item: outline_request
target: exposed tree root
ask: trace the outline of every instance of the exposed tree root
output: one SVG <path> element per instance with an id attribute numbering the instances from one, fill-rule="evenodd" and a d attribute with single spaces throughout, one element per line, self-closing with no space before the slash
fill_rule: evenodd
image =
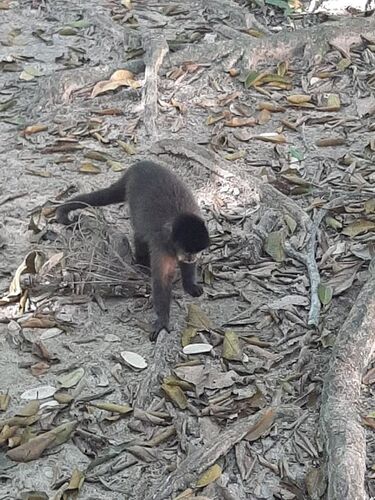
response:
<path id="1" fill-rule="evenodd" d="M 364 485 L 366 450 L 365 432 L 361 424 L 358 408 L 361 391 L 361 384 L 363 372 L 370 359 L 375 347 L 375 276 L 372 275 L 362 289 L 346 320 L 338 334 L 331 358 L 330 365 L 323 387 L 320 422 L 321 432 L 326 454 L 326 472 L 328 483 L 327 500 L 363 500 L 367 498 Z"/>
<path id="2" fill-rule="evenodd" d="M 144 111 L 144 122 L 146 130 L 150 137 L 155 139 L 157 135 L 158 97 L 158 73 L 163 61 L 163 60 L 169 49 L 166 41 L 163 36 L 148 30 L 143 34 L 143 47 L 145 51 L 144 59 L 146 68 L 145 69 L 145 82 L 143 90 L 142 104 Z"/>
<path id="3" fill-rule="evenodd" d="M 344 23 L 340 22 L 325 23 L 291 32 L 281 32 L 277 34 L 256 39 L 249 36 L 247 39 L 235 37 L 231 40 L 222 41 L 206 44 L 190 46 L 171 55 L 170 60 L 172 65 L 177 66 L 187 60 L 200 63 L 218 61 L 240 49 L 244 48 L 243 69 L 245 70 L 255 66 L 260 62 L 266 60 L 284 60 L 303 53 L 304 49 L 312 57 L 328 47 L 328 43 L 346 49 L 353 43 L 359 42 L 362 36 L 372 37 L 375 30 L 375 17 L 347 18 Z"/>

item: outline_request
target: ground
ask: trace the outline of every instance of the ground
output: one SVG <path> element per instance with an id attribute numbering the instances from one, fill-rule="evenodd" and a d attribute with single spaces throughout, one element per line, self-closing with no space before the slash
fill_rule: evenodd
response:
<path id="1" fill-rule="evenodd" d="M 1 217 L 0 310 L 0 498 L 151 499 L 173 498 L 228 499 L 297 499 L 325 497 L 325 443 L 319 428 L 323 382 L 329 366 L 332 347 L 369 274 L 369 264 L 374 255 L 375 204 L 374 79 L 374 20 L 352 11 L 332 20 L 326 12 L 303 14 L 297 9 L 309 6 L 296 1 L 291 12 L 278 8 L 287 2 L 204 1 L 170 2 L 0 0 L 0 207 Z M 147 337 L 153 316 L 149 278 L 134 267 L 127 242 L 132 236 L 126 207 L 113 206 L 82 215 L 80 228 L 66 229 L 53 222 L 54 206 L 77 191 L 89 191 L 112 183 L 129 164 L 146 157 L 170 166 L 193 188 L 211 232 L 211 247 L 199 263 L 206 294 L 196 300 L 185 295 L 177 278 L 172 307 L 172 332 L 152 344 Z M 371 348 L 362 355 L 367 377 L 357 415 L 367 418 L 367 466 L 364 488 L 375 496 L 372 385 Z M 139 371 L 124 361 L 124 350 L 141 355 L 149 366 Z M 209 343 L 211 352 L 188 355 L 181 349 L 191 343 Z M 38 403 L 25 391 L 37 388 Z M 20 288 L 10 295 L 11 280 Z M 16 272 L 28 255 L 22 275 Z"/>

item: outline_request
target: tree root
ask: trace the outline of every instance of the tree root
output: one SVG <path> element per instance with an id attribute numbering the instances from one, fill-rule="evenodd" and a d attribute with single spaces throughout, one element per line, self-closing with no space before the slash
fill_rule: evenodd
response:
<path id="1" fill-rule="evenodd" d="M 145 82 L 143 92 L 142 102 L 144 113 L 144 124 L 147 132 L 151 138 L 155 139 L 158 135 L 157 128 L 158 104 L 158 73 L 163 61 L 163 60 L 169 49 L 166 41 L 162 35 L 156 34 L 152 31 L 148 30 L 143 34 L 143 47 L 145 51 L 144 60 L 146 68 L 145 71 Z"/>
<path id="2" fill-rule="evenodd" d="M 370 359 L 375 347 L 375 276 L 372 275 L 362 289 L 345 322 L 339 332 L 333 350 L 330 362 L 330 366 L 324 382 L 320 418 L 320 425 L 322 437 L 326 453 L 326 473 L 328 481 L 328 490 L 327 499 L 332 500 L 341 500 L 345 498 L 353 500 L 363 500 L 367 498 L 364 485 L 366 453 L 366 445 L 365 432 L 361 424 L 358 413 L 358 405 L 361 392 L 361 383 L 363 372 Z"/>
<path id="3" fill-rule="evenodd" d="M 311 59 L 328 48 L 328 44 L 349 48 L 350 44 L 360 42 L 362 36 L 372 37 L 375 29 L 375 17 L 347 18 L 344 23 L 340 22 L 325 23 L 291 32 L 281 32 L 275 35 L 255 39 L 249 36 L 246 40 L 242 37 L 206 44 L 189 46 L 171 55 L 170 62 L 172 66 L 180 66 L 184 61 L 188 61 L 203 63 L 215 61 L 219 61 L 227 56 L 240 49 L 244 49 L 243 64 L 244 71 L 254 67 L 260 62 L 269 60 L 282 61 L 301 54 L 306 51 Z M 306 43 L 300 42 L 306 39 Z"/>

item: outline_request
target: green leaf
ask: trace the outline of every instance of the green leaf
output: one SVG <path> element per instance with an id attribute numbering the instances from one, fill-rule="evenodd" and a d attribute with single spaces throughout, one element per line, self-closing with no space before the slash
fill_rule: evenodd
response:
<path id="1" fill-rule="evenodd" d="M 327 305 L 331 302 L 333 294 L 333 290 L 331 286 L 320 283 L 318 287 L 318 294 L 320 301 L 323 305 Z"/>

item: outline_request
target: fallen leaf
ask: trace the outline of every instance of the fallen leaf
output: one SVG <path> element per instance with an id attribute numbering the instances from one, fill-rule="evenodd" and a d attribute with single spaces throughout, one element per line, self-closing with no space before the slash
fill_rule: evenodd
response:
<path id="1" fill-rule="evenodd" d="M 210 320 L 207 316 L 197 305 L 193 304 L 189 304 L 188 309 L 187 322 L 189 326 L 195 328 L 199 331 L 210 331 L 212 328 Z"/>
<path id="2" fill-rule="evenodd" d="M 270 232 L 266 238 L 264 250 L 270 256 L 277 262 L 282 262 L 285 260 L 284 243 L 285 238 L 284 233 L 281 229 L 280 231 Z"/>
<path id="3" fill-rule="evenodd" d="M 120 87 L 125 86 L 130 87 L 134 89 L 141 87 L 141 85 L 138 81 L 134 80 L 134 74 L 127 70 L 116 70 L 112 75 L 109 80 L 101 81 L 96 84 L 93 89 L 91 95 L 91 99 L 103 93 L 107 92 L 111 90 L 115 90 Z"/>
<path id="4" fill-rule="evenodd" d="M 333 294 L 333 292 L 332 287 L 326 285 L 322 283 L 320 283 L 318 287 L 318 294 L 320 301 L 323 305 L 327 305 L 331 302 Z"/>
<path id="5" fill-rule="evenodd" d="M 245 439 L 252 442 L 258 439 L 263 435 L 269 431 L 273 424 L 275 419 L 275 409 L 270 409 L 265 412 L 254 425 L 250 431 L 246 434 Z"/>
<path id="6" fill-rule="evenodd" d="M 42 132 L 48 130 L 48 126 L 46 125 L 40 124 L 37 124 L 26 127 L 22 132 L 21 130 L 21 135 L 26 136 Z"/>
<path id="7" fill-rule="evenodd" d="M 61 425 L 45 433 L 39 435 L 31 439 L 26 443 L 20 445 L 7 452 L 7 457 L 17 462 L 28 462 L 39 458 L 46 449 L 49 449 L 59 445 L 67 441 L 71 436 L 79 422 L 73 421 Z"/>
<path id="8" fill-rule="evenodd" d="M 39 401 L 35 399 L 36 400 L 31 400 L 28 404 L 16 412 L 15 415 L 18 416 L 25 417 L 29 417 L 37 414 L 40 408 L 40 403 Z"/>
<path id="9" fill-rule="evenodd" d="M 242 353 L 240 345 L 239 339 L 236 333 L 232 331 L 226 331 L 224 336 L 222 356 L 228 360 L 242 360 Z"/>
<path id="10" fill-rule="evenodd" d="M 101 173 L 101 171 L 100 167 L 90 162 L 83 162 L 79 168 L 80 173 L 97 174 Z"/>
<path id="11" fill-rule="evenodd" d="M 202 488 L 212 483 L 221 477 L 222 471 L 221 467 L 217 464 L 214 464 L 201 475 L 198 480 L 196 484 L 197 487 L 202 487 Z"/>
<path id="12" fill-rule="evenodd" d="M 230 127 L 254 126 L 258 123 L 257 122 L 255 118 L 249 117 L 233 117 L 230 119 L 225 120 L 224 125 Z"/>
<path id="13" fill-rule="evenodd" d="M 66 491 L 76 491 L 78 492 L 81 488 L 84 482 L 85 478 L 83 472 L 75 468 L 74 468 L 68 485 L 66 489 Z"/>
<path id="14" fill-rule="evenodd" d="M 10 402 L 10 398 L 9 394 L 0 394 L 0 411 L 6 411 L 8 407 Z"/>
<path id="15" fill-rule="evenodd" d="M 268 142 L 280 144 L 288 142 L 287 141 L 286 137 L 282 134 L 272 133 L 264 133 L 258 135 L 252 136 L 253 139 L 260 140 L 264 142 Z"/>
<path id="16" fill-rule="evenodd" d="M 343 229 L 341 233 L 347 236 L 354 237 L 367 232 L 375 230 L 375 222 L 363 219 L 360 219 L 348 225 Z"/>
<path id="17" fill-rule="evenodd" d="M 103 410 L 114 413 L 117 413 L 121 415 L 125 415 L 133 411 L 132 407 L 127 404 L 119 404 L 103 402 L 103 403 L 99 402 L 97 403 L 90 403 L 90 406 Z"/>
<path id="18" fill-rule="evenodd" d="M 65 388 L 65 389 L 73 387 L 81 380 L 85 372 L 84 368 L 77 368 L 71 372 L 63 375 L 57 378 L 57 382 L 58 381 L 61 388 Z"/>
<path id="19" fill-rule="evenodd" d="M 187 407 L 187 399 L 184 393 L 180 387 L 175 385 L 171 385 L 166 383 L 163 383 L 161 387 L 163 391 L 164 391 L 166 395 L 173 403 L 177 407 L 182 410 L 186 409 Z"/>
<path id="20" fill-rule="evenodd" d="M 191 341 L 196 335 L 198 331 L 196 328 L 189 326 L 187 326 L 183 331 L 181 337 L 181 341 L 182 347 L 184 347 L 191 343 Z"/>
<path id="21" fill-rule="evenodd" d="M 293 104 L 300 104 L 309 103 L 311 100 L 311 96 L 298 94 L 299 95 L 291 95 L 286 97 L 287 101 Z"/>
<path id="22" fill-rule="evenodd" d="M 321 147 L 331 147 L 335 146 L 344 145 L 346 144 L 346 139 L 341 137 L 331 137 L 333 138 L 328 138 L 320 139 L 315 142 L 316 146 Z"/>
<path id="23" fill-rule="evenodd" d="M 31 400 L 35 400 L 46 399 L 52 396 L 53 396 L 57 389 L 55 387 L 47 385 L 42 385 L 31 389 L 30 389 L 26 391 L 21 394 L 21 399 Z"/>

